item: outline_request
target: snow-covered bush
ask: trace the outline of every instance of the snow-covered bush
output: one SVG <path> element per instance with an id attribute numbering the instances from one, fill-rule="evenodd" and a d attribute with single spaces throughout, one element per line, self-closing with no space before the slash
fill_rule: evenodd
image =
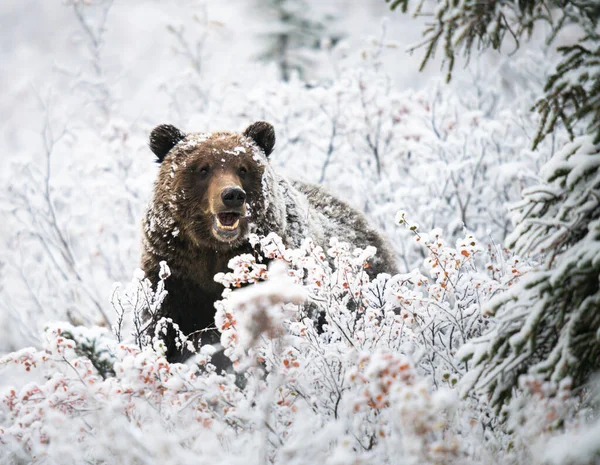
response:
<path id="1" fill-rule="evenodd" d="M 376 39 L 364 52 L 364 59 L 360 66 L 350 65 L 340 58 L 340 75 L 330 85 L 308 88 L 301 82 L 292 82 L 273 91 L 268 100 L 258 90 L 251 93 L 249 105 L 263 109 L 263 117 L 274 124 L 277 132 L 277 150 L 272 161 L 287 172 L 306 181 L 325 184 L 331 191 L 367 213 L 370 220 L 389 235 L 399 255 L 401 267 L 407 272 L 422 260 L 422 254 L 411 245 L 409 233 L 397 229 L 390 220 L 399 208 L 403 208 L 426 229 L 443 228 L 453 240 L 461 236 L 465 227 L 481 238 L 489 237 L 501 244 L 513 227 L 508 214 L 508 204 L 519 200 L 521 190 L 537 181 L 537 169 L 564 138 L 558 133 L 555 140 L 546 140 L 535 152 L 529 148 L 530 134 L 536 130 L 537 120 L 530 113 L 528 104 L 541 89 L 543 81 L 530 78 L 532 68 L 544 66 L 545 57 L 541 51 L 531 52 L 512 63 L 504 62 L 496 66 L 498 75 L 482 70 L 456 80 L 450 88 L 435 83 L 420 91 L 404 91 L 396 88 L 381 66 L 384 49 L 398 46 L 384 36 Z M 504 97 L 507 78 L 514 83 L 510 100 Z"/>
<path id="2" fill-rule="evenodd" d="M 287 249 L 276 235 L 252 239 L 258 248 L 255 255 L 241 255 L 230 262 L 231 271 L 215 278 L 225 285 L 224 298 L 217 303 L 217 326 L 222 334 L 221 341 L 238 374 L 218 374 L 210 362 L 211 349 L 207 346 L 186 365 L 166 363 L 158 335 L 151 341 L 145 340 L 140 316 L 146 308 L 155 309 L 163 299 L 168 270 L 165 264 L 157 290 L 149 289 L 149 281 L 138 273 L 124 290 L 115 289 L 112 302 L 119 319 L 113 334 L 103 328 L 89 329 L 64 323 L 51 324 L 45 332 L 43 349 L 22 349 L 1 359 L 4 370 L 25 370 L 30 380 L 3 392 L 0 414 L 0 442 L 11 451 L 8 460 L 36 460 L 51 463 L 118 461 L 122 463 L 200 462 L 236 463 L 236 457 L 252 462 L 289 463 L 345 463 L 356 460 L 390 463 L 400 458 L 421 463 L 459 463 L 469 444 L 460 440 L 466 410 L 456 407 L 455 383 L 469 368 L 454 360 L 454 353 L 466 340 L 486 328 L 480 301 L 511 286 L 523 270 L 516 258 L 486 256 L 470 234 L 452 247 L 445 244 L 439 230 L 423 235 L 400 213 L 398 217 L 426 251 L 425 274 L 418 271 L 395 276 L 381 275 L 371 283 L 365 270 L 375 249 L 359 250 L 334 240 L 326 252 L 307 239 L 299 249 Z M 326 316 L 321 330 L 311 314 Z M 132 319 L 128 329 L 121 322 Z"/>

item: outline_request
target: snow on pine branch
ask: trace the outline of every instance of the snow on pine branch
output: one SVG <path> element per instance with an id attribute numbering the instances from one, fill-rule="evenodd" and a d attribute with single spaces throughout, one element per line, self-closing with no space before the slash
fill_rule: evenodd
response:
<path id="1" fill-rule="evenodd" d="M 519 252 L 531 254 L 538 262 L 519 284 L 503 294 L 495 297 L 486 304 L 486 313 L 495 316 L 497 324 L 492 331 L 463 347 L 461 357 L 470 358 L 478 365 L 477 372 L 478 385 L 492 391 L 494 403 L 506 402 L 519 382 L 519 376 L 525 373 L 556 385 L 567 378 L 574 386 L 581 386 L 598 367 L 600 348 L 598 336 L 600 317 L 596 310 L 600 300 L 599 286 L 600 260 L 600 147 L 593 143 L 593 136 L 581 136 L 568 144 L 543 167 L 542 172 L 546 183 L 525 190 L 523 201 L 515 207 L 518 226 L 508 239 Z"/>

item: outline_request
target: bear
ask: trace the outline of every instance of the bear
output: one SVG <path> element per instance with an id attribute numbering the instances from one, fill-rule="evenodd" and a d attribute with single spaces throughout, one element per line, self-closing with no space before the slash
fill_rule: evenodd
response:
<path id="1" fill-rule="evenodd" d="M 216 273 L 228 271 L 228 262 L 237 255 L 254 252 L 247 236 L 251 233 L 263 235 L 273 232 L 279 235 L 287 247 L 298 247 L 305 237 L 310 237 L 326 251 L 332 236 L 358 247 L 374 246 L 378 250 L 367 271 L 372 277 L 383 272 L 396 273 L 394 255 L 383 236 L 370 226 L 364 215 L 341 200 L 327 193 L 322 187 L 288 179 L 275 171 L 268 162 L 275 146 L 275 133 L 272 125 L 262 120 L 248 126 L 243 132 L 185 133 L 171 125 L 159 125 L 150 133 L 149 144 L 160 165 L 153 196 L 144 217 L 141 267 L 152 284 L 157 285 L 161 261 L 167 262 L 172 275 L 164 282 L 167 294 L 157 315 L 151 315 L 146 334 L 153 335 L 157 317 L 170 317 L 185 335 L 192 335 L 196 345 L 217 344 L 221 338 L 215 326 L 215 301 L 221 299 L 223 287 L 213 280 Z M 173 331 L 169 330 L 165 339 L 167 358 L 170 362 L 183 361 L 191 354 L 177 347 Z"/>

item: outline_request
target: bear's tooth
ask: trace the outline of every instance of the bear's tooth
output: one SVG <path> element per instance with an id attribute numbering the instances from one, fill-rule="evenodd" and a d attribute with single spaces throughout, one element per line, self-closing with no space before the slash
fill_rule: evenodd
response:
<path id="1" fill-rule="evenodd" d="M 239 219 L 237 219 L 233 225 L 226 225 L 222 224 L 222 223 L 217 215 L 216 221 L 217 219 L 217 225 L 220 229 L 225 230 L 233 230 L 237 228 L 239 224 Z"/>

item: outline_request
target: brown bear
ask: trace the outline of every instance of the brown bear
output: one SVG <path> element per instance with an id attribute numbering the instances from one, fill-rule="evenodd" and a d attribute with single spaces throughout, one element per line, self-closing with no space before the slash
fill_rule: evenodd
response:
<path id="1" fill-rule="evenodd" d="M 151 132 L 149 145 L 161 164 L 152 199 L 144 219 L 142 268 L 149 279 L 156 285 L 161 261 L 166 261 L 172 274 L 164 283 L 168 293 L 157 316 L 171 317 L 183 333 L 201 335 L 196 341 L 202 344 L 218 342 L 219 336 L 214 323 L 214 302 L 221 298 L 223 287 L 214 281 L 215 274 L 226 271 L 229 260 L 242 253 L 253 253 L 247 234 L 266 235 L 271 232 L 277 233 L 288 247 L 297 247 L 306 236 L 326 250 L 332 236 L 360 247 L 373 246 L 378 249 L 368 272 L 374 277 L 380 272 L 394 273 L 396 269 L 393 254 L 380 234 L 370 226 L 363 215 L 318 186 L 289 180 L 273 171 L 268 159 L 276 143 L 273 126 L 265 122 L 254 122 L 242 133 L 223 132 L 186 134 L 171 125 L 160 125 Z M 190 355 L 177 349 L 172 333 L 166 336 L 167 358 L 171 361 L 179 361 Z M 154 334 L 151 321 L 147 331 Z"/>

